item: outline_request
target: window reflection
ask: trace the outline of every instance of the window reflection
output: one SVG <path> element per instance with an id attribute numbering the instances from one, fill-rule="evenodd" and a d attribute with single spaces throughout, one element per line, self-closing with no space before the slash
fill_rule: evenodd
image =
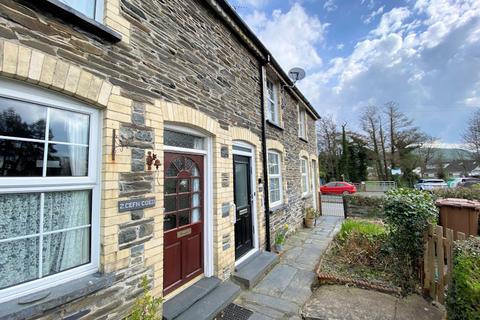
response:
<path id="1" fill-rule="evenodd" d="M 85 15 L 90 18 L 94 19 L 95 17 L 95 11 L 96 1 L 94 0 L 59 0 L 59 1 L 64 3 L 74 9 Z"/>
<path id="2" fill-rule="evenodd" d="M 23 176 L 27 177 L 42 176 L 44 152 L 44 143 L 29 142 L 0 139 L 0 176 Z"/>
<path id="3" fill-rule="evenodd" d="M 180 147 L 185 148 L 203 150 L 204 148 L 204 139 L 200 137 L 185 133 L 178 132 L 169 130 L 164 130 L 164 144 L 168 146 Z"/>
<path id="4" fill-rule="evenodd" d="M 49 149 L 47 165 L 47 176 L 87 176 L 88 161 L 87 159 L 88 151 L 88 147 L 69 145 L 49 144 Z"/>
<path id="5" fill-rule="evenodd" d="M 51 108 L 50 112 L 49 127 L 49 140 L 53 141 L 74 143 L 77 144 L 88 144 L 89 122 L 89 115 Z"/>
<path id="6" fill-rule="evenodd" d="M 190 211 L 185 211 L 178 214 L 179 223 L 179 227 L 190 224 Z"/>
<path id="7" fill-rule="evenodd" d="M 46 116 L 47 108 L 32 104 L 28 104 L 20 101 L 0 97 L 0 135 L 25 138 L 38 139 L 45 139 L 45 134 Z"/>
<path id="8" fill-rule="evenodd" d="M 164 231 L 169 231 L 167 230 L 175 229 L 176 227 L 176 215 L 174 214 L 164 215 Z"/>
<path id="9" fill-rule="evenodd" d="M 11 176 L 24 177 L 43 176 L 45 166 L 47 176 L 88 176 L 88 149 L 90 125 L 90 115 L 48 107 L 22 101 L 0 97 L 0 176 Z M 44 146 L 48 146 L 47 161 L 44 160 Z M 47 123 L 49 123 L 48 140 L 45 134 Z M 62 143 L 51 143 L 52 140 Z M 33 141 L 23 141 L 29 138 Z"/>

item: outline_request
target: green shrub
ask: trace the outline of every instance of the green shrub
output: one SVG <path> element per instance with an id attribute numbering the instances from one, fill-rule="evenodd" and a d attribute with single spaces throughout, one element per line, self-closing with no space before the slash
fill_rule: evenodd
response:
<path id="1" fill-rule="evenodd" d="M 435 198 L 456 198 L 472 200 L 480 200 L 480 189 L 478 188 L 448 188 L 450 189 L 435 190 L 434 193 Z"/>
<path id="2" fill-rule="evenodd" d="M 456 242 L 455 244 L 452 275 L 452 280 L 447 293 L 447 303 L 446 303 L 448 318 L 450 320 L 461 320 L 465 319 L 480 320 L 480 238 L 471 238 L 466 241 Z"/>
<path id="3" fill-rule="evenodd" d="M 141 283 L 143 290 L 143 294 L 137 298 L 133 307 L 132 312 L 127 319 L 130 320 L 161 320 L 160 311 L 160 306 L 162 302 L 162 299 L 153 297 L 149 292 L 148 285 L 148 281 L 146 276 L 144 276 Z"/>
<path id="4" fill-rule="evenodd" d="M 289 225 L 288 224 L 284 224 L 280 230 L 276 233 L 275 240 L 275 244 L 282 245 L 285 243 L 286 237 L 287 234 L 289 229 Z"/>
<path id="5" fill-rule="evenodd" d="M 385 212 L 385 221 L 389 230 L 390 245 L 393 255 L 396 261 L 395 265 L 398 284 L 407 293 L 412 292 L 417 284 L 416 277 L 424 249 L 424 235 L 429 223 L 435 222 L 438 215 L 437 210 L 432 197 L 429 193 L 411 189 L 399 188 L 401 189 L 391 190 L 387 192 L 384 204 Z"/>

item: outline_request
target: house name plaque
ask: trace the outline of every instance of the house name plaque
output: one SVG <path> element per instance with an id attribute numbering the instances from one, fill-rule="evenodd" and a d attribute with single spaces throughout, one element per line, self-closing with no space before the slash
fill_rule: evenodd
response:
<path id="1" fill-rule="evenodd" d="M 154 207 L 156 203 L 156 199 L 153 197 L 149 198 L 134 199 L 121 201 L 118 202 L 118 211 L 121 212 L 144 209 L 147 208 Z"/>

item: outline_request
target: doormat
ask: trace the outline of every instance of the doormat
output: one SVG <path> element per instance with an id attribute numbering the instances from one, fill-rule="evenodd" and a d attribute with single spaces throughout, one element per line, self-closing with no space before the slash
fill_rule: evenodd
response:
<path id="1" fill-rule="evenodd" d="M 250 318 L 250 317 L 253 313 L 252 311 L 240 306 L 233 303 L 231 303 L 215 317 L 214 320 L 246 320 Z"/>

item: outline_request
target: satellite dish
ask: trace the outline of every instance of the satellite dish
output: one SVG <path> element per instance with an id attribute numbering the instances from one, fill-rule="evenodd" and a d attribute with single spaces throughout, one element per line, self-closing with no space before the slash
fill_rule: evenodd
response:
<path id="1" fill-rule="evenodd" d="M 294 83 L 305 78 L 306 74 L 304 69 L 296 67 L 290 70 L 288 74 L 289 77 Z"/>

